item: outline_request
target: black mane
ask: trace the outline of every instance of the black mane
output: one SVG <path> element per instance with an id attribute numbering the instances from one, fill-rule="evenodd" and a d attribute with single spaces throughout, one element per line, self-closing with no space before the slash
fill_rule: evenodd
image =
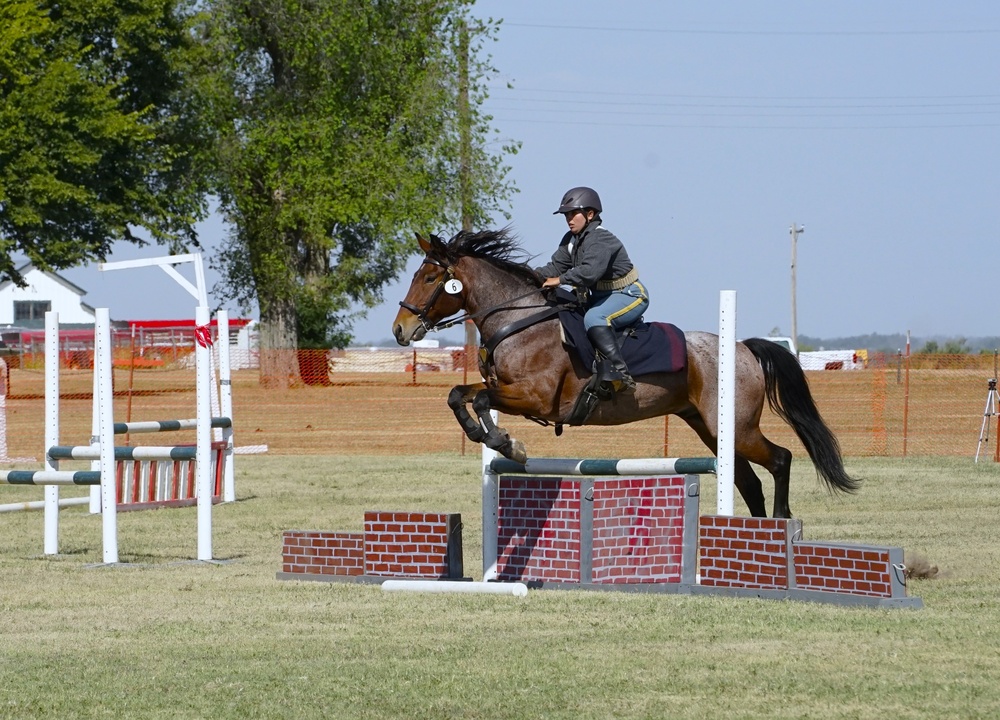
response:
<path id="1" fill-rule="evenodd" d="M 540 286 L 541 280 L 528 262 L 532 259 L 520 245 L 508 227 L 500 230 L 490 230 L 475 232 L 461 231 L 444 245 L 448 262 L 453 263 L 462 257 L 473 257 L 482 259 L 507 272 L 523 278 L 536 286 Z"/>

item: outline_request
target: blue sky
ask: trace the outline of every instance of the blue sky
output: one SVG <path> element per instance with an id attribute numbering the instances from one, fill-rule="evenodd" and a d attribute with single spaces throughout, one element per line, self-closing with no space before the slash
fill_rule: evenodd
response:
<path id="1" fill-rule="evenodd" d="M 875 332 L 974 337 L 1000 334 L 996 294 L 1000 224 L 1000 3 L 992 2 L 635 2 L 487 0 L 476 3 L 477 15 L 505 19 L 496 41 L 487 47 L 499 72 L 486 107 L 503 139 L 521 141 L 522 151 L 510 161 L 517 188 L 510 221 L 527 250 L 546 261 L 564 231 L 564 220 L 551 214 L 566 188 L 589 184 L 602 194 L 605 225 L 623 240 L 653 298 L 646 317 L 693 330 L 717 328 L 719 290 L 737 290 L 739 336 L 791 331 L 791 224 L 806 227 L 797 245 L 797 322 L 799 335 L 828 338 Z M 91 267 L 64 274 L 87 290 L 90 305 L 110 305 L 113 317 L 185 317 L 192 312 L 186 293 L 155 268 L 100 277 Z M 389 326 L 418 260 L 414 259 L 399 283 L 386 289 L 386 302 L 355 327 L 359 342 L 390 338 Z M 121 249 L 110 260 L 157 254 L 155 249 Z M 208 246 L 222 231 L 214 218 L 203 226 Z M 454 228 L 430 228 L 448 236 Z"/>

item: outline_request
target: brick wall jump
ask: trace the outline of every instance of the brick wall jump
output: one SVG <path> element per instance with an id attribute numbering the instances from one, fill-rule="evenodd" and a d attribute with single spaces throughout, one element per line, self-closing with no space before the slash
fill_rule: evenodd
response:
<path id="1" fill-rule="evenodd" d="M 702 516 L 700 520 L 699 543 L 699 561 L 702 585 L 718 587 L 820 591 L 881 598 L 905 597 L 902 549 L 831 542 L 805 542 L 801 540 L 802 529 L 799 520 L 716 516 Z"/>
<path id="2" fill-rule="evenodd" d="M 593 584 L 680 583 L 685 565 L 693 566 L 693 558 L 686 564 L 683 557 L 686 484 L 684 477 L 654 478 L 570 478 L 506 476 L 499 487 L 497 568 L 499 580 Z"/>
<path id="3" fill-rule="evenodd" d="M 369 511 L 365 513 L 363 532 L 351 532 L 290 530 L 283 533 L 281 579 L 324 579 L 348 578 L 361 576 L 430 579 L 462 579 L 463 565 L 460 514 L 409 512 Z"/>

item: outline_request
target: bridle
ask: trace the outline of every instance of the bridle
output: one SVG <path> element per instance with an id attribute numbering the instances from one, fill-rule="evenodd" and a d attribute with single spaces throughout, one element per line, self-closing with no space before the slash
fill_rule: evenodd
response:
<path id="1" fill-rule="evenodd" d="M 430 264 L 443 268 L 444 272 L 422 309 L 404 301 L 399 302 L 400 306 L 414 314 L 426 332 L 432 332 L 449 328 L 461 323 L 467 320 L 487 316 L 502 309 L 512 309 L 508 304 L 540 292 L 537 288 L 518 296 L 508 299 L 505 303 L 481 310 L 475 313 L 466 313 L 450 320 L 443 320 L 433 324 L 428 318 L 428 314 L 437 301 L 440 295 L 445 289 L 447 282 L 455 277 L 453 267 L 427 255 L 421 264 Z"/>
<path id="2" fill-rule="evenodd" d="M 453 267 L 428 256 L 423 259 L 423 264 L 431 264 L 443 268 L 444 272 L 423 308 L 419 307 L 401 300 L 398 304 L 415 315 L 426 332 L 430 332 L 440 329 L 451 327 L 464 317 L 451 322 L 432 324 L 428 318 L 428 313 L 434 306 L 448 281 L 454 278 L 454 272 Z"/>

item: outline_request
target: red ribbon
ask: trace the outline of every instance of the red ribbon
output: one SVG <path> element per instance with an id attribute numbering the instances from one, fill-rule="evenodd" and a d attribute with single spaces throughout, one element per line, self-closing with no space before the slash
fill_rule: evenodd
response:
<path id="1" fill-rule="evenodd" d="M 209 347 L 213 345 L 211 333 L 209 326 L 196 326 L 195 331 L 195 338 L 198 344 L 202 347 Z"/>

